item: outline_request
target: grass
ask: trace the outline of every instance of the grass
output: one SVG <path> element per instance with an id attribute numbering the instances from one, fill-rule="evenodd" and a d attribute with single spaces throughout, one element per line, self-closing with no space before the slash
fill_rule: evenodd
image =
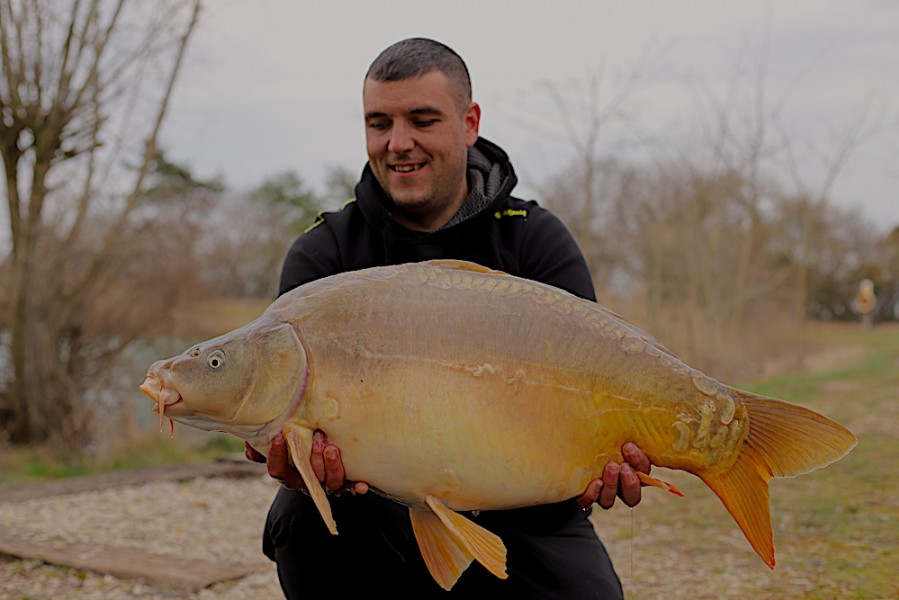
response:
<path id="1" fill-rule="evenodd" d="M 831 352 L 847 349 L 847 361 L 828 360 L 826 369 L 809 360 L 807 370 L 742 385 L 746 389 L 809 406 L 839 421 L 855 433 L 860 443 L 848 456 L 824 469 L 792 479 L 777 479 L 770 482 L 772 522 L 777 556 L 777 568 L 771 572 L 757 557 L 722 504 L 700 480 L 686 473 L 658 469 L 657 475 L 680 486 L 687 498 L 666 497 L 655 490 L 646 490 L 643 502 L 632 511 L 622 506 L 593 514 L 599 532 L 610 552 L 630 598 L 791 598 L 814 599 L 845 598 L 871 599 L 899 597 L 899 579 L 894 568 L 899 562 L 899 535 L 894 524 L 899 520 L 899 479 L 895 475 L 899 460 L 899 326 L 882 326 L 866 332 L 855 326 L 828 325 L 812 327 L 809 336 L 815 346 Z"/>
<path id="2" fill-rule="evenodd" d="M 220 433 L 203 433 L 202 437 L 178 435 L 174 438 L 156 431 L 150 431 L 138 436 L 115 452 L 96 457 L 63 453 L 51 447 L 27 448 L 0 448 L 0 485 L 15 484 L 51 479 L 57 479 L 123 470 L 165 465 L 204 462 L 243 452 L 243 443 L 235 437 Z M 182 427 L 178 431 L 182 433 L 186 430 Z"/>

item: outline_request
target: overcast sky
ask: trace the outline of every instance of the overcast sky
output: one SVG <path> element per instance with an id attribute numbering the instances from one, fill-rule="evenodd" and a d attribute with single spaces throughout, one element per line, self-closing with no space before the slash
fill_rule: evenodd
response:
<path id="1" fill-rule="evenodd" d="M 881 228 L 899 226 L 899 2 L 891 0 L 754 2 L 742 1 L 499 1 L 488 0 L 316 2 L 297 0 L 207 0 L 202 22 L 192 42 L 162 141 L 168 152 L 203 177 L 221 173 L 230 187 L 254 187 L 269 176 L 292 168 L 313 186 L 320 186 L 327 167 L 339 165 L 359 172 L 365 161 L 361 106 L 361 83 L 370 62 L 385 46 L 409 36 L 431 37 L 452 46 L 466 61 L 472 76 L 474 98 L 483 108 L 481 134 L 503 146 L 513 159 L 525 195 L 569 158 L 572 150 L 553 135 L 558 117 L 537 84 L 548 80 L 567 92 L 566 81 L 583 80 L 588 72 L 605 74 L 601 91 L 606 99 L 620 89 L 620 78 L 646 50 L 657 51 L 642 86 L 628 99 L 629 130 L 644 135 L 683 139 L 696 129 L 697 99 L 686 82 L 698 83 L 722 97 L 736 73 L 757 70 L 761 51 L 768 51 L 765 93 L 772 103 L 785 97 L 784 116 L 801 156 L 812 157 L 816 150 L 833 147 L 833 137 L 865 115 L 864 126 L 874 131 L 853 153 L 834 190 L 832 203 L 862 211 Z M 623 130 L 610 130 L 600 152 L 613 154 Z M 810 185 L 818 185 L 813 165 L 806 176 Z"/>

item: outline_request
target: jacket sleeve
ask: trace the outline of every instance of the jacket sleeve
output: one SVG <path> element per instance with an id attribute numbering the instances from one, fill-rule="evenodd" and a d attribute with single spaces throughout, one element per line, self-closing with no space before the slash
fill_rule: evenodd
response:
<path id="1" fill-rule="evenodd" d="M 298 237 L 287 252 L 282 268 L 278 294 L 281 295 L 299 286 L 314 280 L 338 273 L 341 269 L 339 248 L 333 233 L 326 223 L 322 222 Z"/>
<path id="2" fill-rule="evenodd" d="M 559 218 L 549 211 L 535 204 L 530 208 L 523 242 L 520 249 L 519 261 L 522 276 L 558 287 L 582 298 L 597 301 L 591 276 L 585 259 L 572 235 Z"/>

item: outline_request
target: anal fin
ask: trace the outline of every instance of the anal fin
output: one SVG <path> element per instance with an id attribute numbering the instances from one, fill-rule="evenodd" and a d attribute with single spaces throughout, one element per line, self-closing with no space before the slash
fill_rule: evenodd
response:
<path id="1" fill-rule="evenodd" d="M 325 493 L 313 470 L 310 460 L 312 440 L 312 431 L 293 426 L 287 426 L 282 433 L 288 445 L 292 459 L 301 476 L 308 491 L 330 532 L 335 535 L 338 533 L 329 502 Z"/>
<path id="2" fill-rule="evenodd" d="M 450 589 L 473 560 L 478 560 L 489 572 L 502 579 L 507 578 L 506 567 L 506 547 L 498 536 L 448 508 L 437 499 L 427 495 L 424 500 L 432 512 L 422 509 L 409 508 L 414 531 L 423 556 L 431 574 L 444 589 Z"/>

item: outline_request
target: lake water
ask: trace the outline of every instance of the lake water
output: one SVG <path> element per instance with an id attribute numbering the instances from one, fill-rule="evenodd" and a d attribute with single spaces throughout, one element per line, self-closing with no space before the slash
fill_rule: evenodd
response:
<path id="1" fill-rule="evenodd" d="M 175 355 L 187 349 L 194 341 L 171 338 L 155 338 L 136 341 L 125 350 L 113 368 L 115 372 L 107 373 L 109 381 L 86 393 L 83 401 L 90 405 L 97 411 L 109 416 L 114 423 L 120 414 L 129 413 L 135 424 L 140 430 L 158 428 L 158 415 L 152 412 L 152 401 L 137 388 L 143 382 L 148 367 L 157 360 Z M 0 329 L 0 381 L 11 381 L 12 372 L 9 348 L 9 332 Z M 179 428 L 184 431 L 190 428 Z"/>

